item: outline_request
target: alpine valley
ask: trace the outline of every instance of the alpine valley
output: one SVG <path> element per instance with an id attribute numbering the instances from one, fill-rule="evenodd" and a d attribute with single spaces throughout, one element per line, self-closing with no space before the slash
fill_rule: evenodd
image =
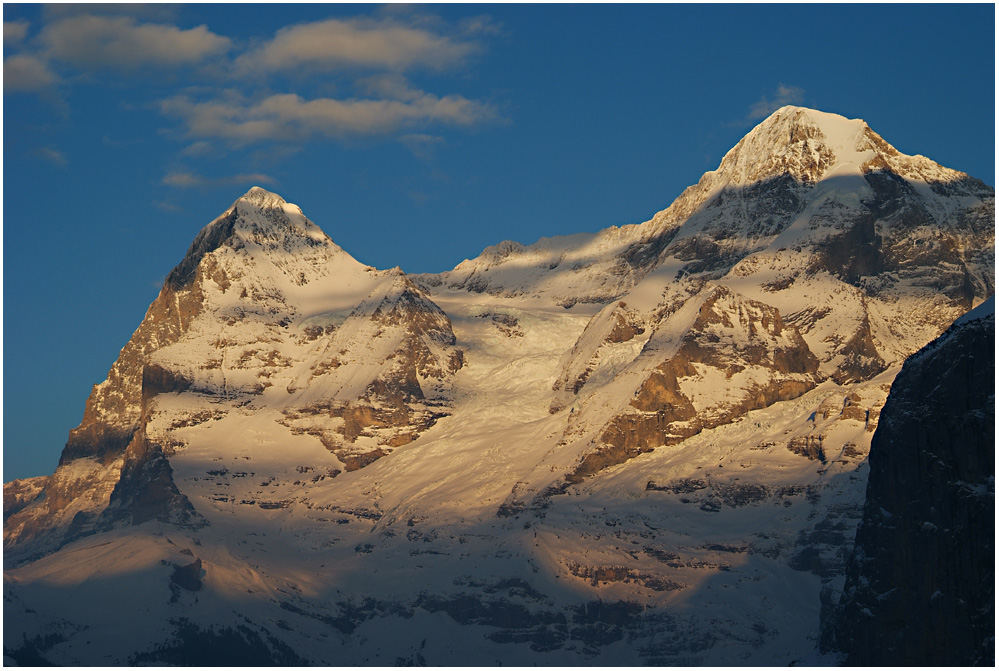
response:
<path id="1" fill-rule="evenodd" d="M 437 275 L 371 268 L 353 259 L 296 206 L 256 186 L 200 231 L 104 379 L 89 397 L 53 474 L 4 483 L 4 663 L 61 665 L 784 665 L 866 662 L 862 647 L 877 648 L 873 624 L 939 607 L 962 612 L 956 567 L 940 578 L 941 587 L 918 565 L 926 539 L 878 517 L 891 514 L 901 486 L 929 512 L 911 523 L 948 530 L 933 547 L 933 566 L 947 568 L 947 550 L 976 535 L 945 519 L 950 509 L 990 539 L 994 532 L 992 439 L 988 459 L 967 458 L 965 444 L 993 429 L 994 318 L 990 302 L 946 331 L 994 294 L 994 189 L 922 156 L 902 155 L 863 122 L 799 107 L 781 107 L 727 153 L 718 166 L 645 223 L 541 240 L 527 246 L 507 240 Z M 930 411 L 952 393 L 934 386 L 949 361 L 979 373 L 955 379 L 981 406 Z M 994 663 L 993 616 L 977 614 L 966 657 L 936 663 Z M 884 595 L 904 585 L 908 564 L 874 557 L 882 545 L 908 560 L 927 596 L 916 606 Z M 961 460 L 961 485 L 920 481 L 922 464 Z M 977 417 L 982 429 L 942 431 L 943 418 L 921 431 L 905 424 L 926 417 Z M 902 448 L 933 430 L 932 455 L 920 457 Z M 892 388 L 905 360 L 947 331 Z M 952 491 L 958 503 L 935 507 L 932 491 Z M 974 577 L 994 593 L 994 576 Z"/>

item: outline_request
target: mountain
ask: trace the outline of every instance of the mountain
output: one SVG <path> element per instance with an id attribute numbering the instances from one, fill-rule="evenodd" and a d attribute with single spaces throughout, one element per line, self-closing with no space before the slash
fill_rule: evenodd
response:
<path id="1" fill-rule="evenodd" d="M 356 469 L 405 444 L 449 412 L 449 381 L 462 362 L 448 318 L 398 270 L 380 271 L 362 265 L 337 246 L 295 206 L 262 189 L 253 188 L 198 234 L 184 259 L 174 269 L 105 380 L 92 391 L 80 426 L 72 430 L 56 471 L 38 502 L 6 522 L 5 538 L 14 557 L 20 549 L 42 554 L 76 537 L 107 529 L 120 520 L 135 523 L 153 519 L 196 527 L 205 522 L 174 484 L 169 456 L 187 444 L 173 432 L 225 417 L 237 407 L 265 426 L 279 425 L 281 438 L 302 446 L 312 467 L 329 476 Z"/>
<path id="2" fill-rule="evenodd" d="M 413 276 L 362 266 L 284 199 L 255 186 L 199 233 L 102 383 L 96 386 L 52 476 L 4 483 L 5 655 L 18 662 L 73 664 L 783 664 L 812 659 L 841 594 L 867 487 L 867 453 L 891 384 L 905 359 L 994 292 L 994 192 L 969 176 L 897 151 L 860 120 L 786 106 L 758 125 L 695 185 L 643 224 L 522 244 L 506 241 L 442 274 Z"/>
<path id="3" fill-rule="evenodd" d="M 871 446 L 869 479 L 864 512 L 847 570 L 846 586 L 837 617 L 832 619 L 824 643 L 847 653 L 848 665 L 893 665 L 986 666 L 995 664 L 995 567 L 994 544 L 995 520 L 994 484 L 995 470 L 995 326 L 994 297 L 956 321 L 945 333 L 909 358 L 895 380 Z"/>

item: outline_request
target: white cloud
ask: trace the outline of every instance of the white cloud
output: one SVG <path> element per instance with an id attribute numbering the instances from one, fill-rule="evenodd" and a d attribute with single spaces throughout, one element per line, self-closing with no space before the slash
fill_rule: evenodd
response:
<path id="1" fill-rule="evenodd" d="M 401 128 L 431 123 L 468 126 L 495 118 L 495 111 L 487 104 L 457 95 L 439 96 L 416 90 L 407 100 L 377 99 L 346 99 L 320 98 L 307 100 L 296 94 L 272 95 L 256 102 L 250 103 L 231 93 L 221 99 L 198 102 L 182 95 L 162 101 L 161 112 L 180 119 L 185 123 L 187 133 L 190 137 L 223 139 L 238 144 L 267 140 L 304 140 L 311 137 L 335 137 L 389 133 Z"/>
<path id="2" fill-rule="evenodd" d="M 58 77 L 43 60 L 29 54 L 19 54 L 5 59 L 3 73 L 4 93 L 19 91 L 40 91 L 48 88 L 59 81 Z"/>
<path id="3" fill-rule="evenodd" d="M 107 16 L 79 15 L 58 20 L 44 27 L 39 39 L 50 57 L 81 67 L 106 67 L 127 70 L 148 66 L 180 66 L 197 64 L 212 56 L 225 52 L 231 47 L 231 41 L 226 37 L 214 34 L 204 24 L 187 30 L 165 24 L 139 23 L 131 16 Z"/>
<path id="4" fill-rule="evenodd" d="M 772 99 L 765 96 L 751 106 L 747 120 L 754 120 L 764 118 L 781 107 L 786 105 L 799 104 L 804 98 L 804 90 L 794 86 L 787 86 L 780 82 Z"/>
<path id="5" fill-rule="evenodd" d="M 13 46 L 23 41 L 27 34 L 29 22 L 25 20 L 19 20 L 15 21 L 3 21 L 3 41 L 5 47 Z"/>
<path id="6" fill-rule="evenodd" d="M 188 172 L 177 171 L 166 174 L 161 181 L 163 185 L 179 188 L 197 188 L 246 184 L 273 184 L 277 181 L 272 177 L 265 174 L 255 173 L 238 174 L 211 178 Z"/>
<path id="7" fill-rule="evenodd" d="M 373 19 L 357 18 L 353 19 L 332 19 L 286 27 L 278 30 L 273 39 L 239 59 L 239 65 L 245 70 L 282 70 L 304 67 L 329 70 L 346 67 L 373 67 L 399 71 L 413 67 L 443 68 L 460 62 L 478 48 L 474 43 L 459 40 L 419 27 L 406 26 L 390 18 Z"/>

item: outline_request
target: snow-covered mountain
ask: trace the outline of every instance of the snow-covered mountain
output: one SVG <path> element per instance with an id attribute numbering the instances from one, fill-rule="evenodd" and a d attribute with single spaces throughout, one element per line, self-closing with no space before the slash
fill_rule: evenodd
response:
<path id="1" fill-rule="evenodd" d="M 201 231 L 88 403 L 53 475 L 5 483 L 5 651 L 13 660 L 75 664 L 167 663 L 396 664 L 784 664 L 812 658 L 827 607 L 837 601 L 864 501 L 868 450 L 887 392 L 904 359 L 994 292 L 994 192 L 989 186 L 924 158 L 901 155 L 862 121 L 786 106 L 758 125 L 709 173 L 646 223 L 524 244 L 504 242 L 442 274 L 413 276 L 362 266 L 294 206 L 256 186 Z"/>

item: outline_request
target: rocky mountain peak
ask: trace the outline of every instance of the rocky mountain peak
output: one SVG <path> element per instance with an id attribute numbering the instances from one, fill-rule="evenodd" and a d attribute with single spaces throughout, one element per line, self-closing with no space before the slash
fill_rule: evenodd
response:
<path id="1" fill-rule="evenodd" d="M 248 203 L 263 209 L 280 209 L 289 203 L 280 195 L 258 186 L 253 186 L 242 196 L 236 201 Z"/>
<path id="2" fill-rule="evenodd" d="M 898 154 L 896 150 L 882 140 L 878 143 L 871 142 L 870 129 L 864 121 L 801 107 L 785 106 L 773 113 L 745 136 L 724 158 L 718 170 L 732 182 L 742 185 L 757 183 L 786 173 L 801 182 L 814 183 L 833 174 L 860 174 L 863 167 L 882 152 Z"/>
<path id="3" fill-rule="evenodd" d="M 862 119 L 850 119 L 841 115 L 797 106 L 786 106 L 777 110 L 750 131 L 723 159 L 716 173 L 731 185 L 748 186 L 782 176 L 789 176 L 803 183 L 814 184 L 821 180 L 836 177 L 865 176 L 872 172 L 888 172 L 907 180 L 927 183 L 934 186 L 934 190 L 952 195 L 957 191 L 978 194 L 984 186 L 964 173 L 946 168 L 921 155 L 908 156 L 887 142 Z"/>
<path id="4" fill-rule="evenodd" d="M 306 217 L 299 206 L 285 201 L 280 195 L 255 186 L 237 200 L 225 211 L 198 233 L 184 258 L 167 277 L 167 285 L 174 290 L 181 289 L 191 281 L 197 268 L 205 256 L 225 245 L 237 250 L 251 250 L 255 253 L 262 253 L 283 266 L 295 257 L 312 258 L 316 253 L 325 251 L 340 257 L 349 256 L 315 224 Z M 359 265 L 351 259 L 352 265 Z"/>
<path id="5" fill-rule="evenodd" d="M 752 142 L 758 138 L 765 138 L 770 141 L 770 152 L 783 150 L 799 142 L 812 139 L 815 144 L 835 148 L 851 148 L 858 151 L 868 148 L 869 143 L 866 139 L 871 129 L 863 119 L 851 119 L 838 114 L 802 107 L 789 105 L 781 108 L 771 114 L 748 133 L 745 139 Z M 886 142 L 877 149 L 889 153 L 899 153 Z"/>
<path id="6" fill-rule="evenodd" d="M 785 105 L 774 112 L 760 123 L 758 127 L 788 126 L 807 127 L 818 127 L 826 132 L 836 133 L 835 127 L 847 127 L 854 130 L 869 128 L 864 119 L 850 119 L 839 114 L 824 111 L 795 105 Z"/>

